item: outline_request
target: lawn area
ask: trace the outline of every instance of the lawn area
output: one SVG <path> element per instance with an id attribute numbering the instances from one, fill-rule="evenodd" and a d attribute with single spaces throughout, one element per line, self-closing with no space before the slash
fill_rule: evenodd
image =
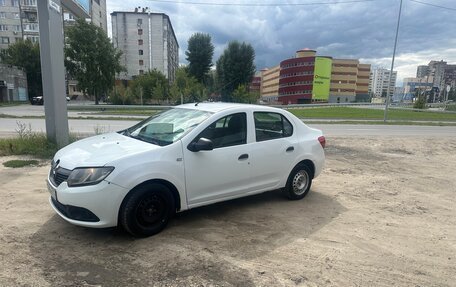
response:
<path id="1" fill-rule="evenodd" d="M 314 108 L 294 109 L 289 109 L 289 111 L 300 118 L 307 119 L 339 119 L 362 120 L 383 120 L 384 115 L 384 111 L 380 109 L 357 108 L 349 107 L 318 107 Z M 456 113 L 444 113 L 425 111 L 419 111 L 399 109 L 390 109 L 388 112 L 388 119 L 392 120 L 415 121 L 456 121 Z"/>
<path id="2" fill-rule="evenodd" d="M 160 110 L 148 109 L 131 109 L 127 108 L 123 109 L 107 109 L 103 110 L 103 108 L 97 109 L 78 109 L 70 108 L 67 110 L 82 112 L 86 112 L 91 115 L 128 115 L 147 116 L 151 116 L 159 112 L 160 112 Z"/>

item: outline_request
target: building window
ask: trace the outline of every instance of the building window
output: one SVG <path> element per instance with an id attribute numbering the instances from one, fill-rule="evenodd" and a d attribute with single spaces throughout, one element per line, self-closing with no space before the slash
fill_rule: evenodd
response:
<path id="1" fill-rule="evenodd" d="M 138 29 L 138 35 L 142 35 L 143 33 L 143 29 Z"/>
<path id="2" fill-rule="evenodd" d="M 6 17 L 6 12 L 0 12 L 0 19 L 5 19 Z"/>
<path id="3" fill-rule="evenodd" d="M 0 6 L 6 6 L 6 0 L 0 0 Z"/>
<path id="4" fill-rule="evenodd" d="M 139 60 L 139 64 L 140 66 L 144 65 L 144 61 L 143 60 Z"/>
<path id="5" fill-rule="evenodd" d="M 23 27 L 24 30 L 27 31 L 34 31 L 38 32 L 39 30 L 39 25 L 37 24 L 24 24 Z"/>
<path id="6" fill-rule="evenodd" d="M 21 31 L 20 26 L 21 25 L 13 25 L 12 28 L 13 26 L 13 31 L 18 32 L 20 32 Z"/>
<path id="7" fill-rule="evenodd" d="M 8 29 L 7 25 L 0 25 L 0 31 L 7 31 Z"/>
<path id="8" fill-rule="evenodd" d="M 12 0 L 11 2 L 13 7 L 19 7 L 19 0 Z"/>
<path id="9" fill-rule="evenodd" d="M 140 49 L 139 51 L 139 55 L 143 55 L 143 50 Z"/>
<path id="10" fill-rule="evenodd" d="M 23 39 L 27 40 L 27 39 L 34 43 L 38 43 L 39 41 L 39 36 L 30 36 L 28 35 L 23 37 L 25 38 Z"/>
<path id="11" fill-rule="evenodd" d="M 141 75 L 144 74 L 144 70 L 139 70 L 139 74 Z"/>
<path id="12" fill-rule="evenodd" d="M 19 42 L 23 40 L 22 39 L 21 37 L 15 37 L 15 42 Z"/>
<path id="13" fill-rule="evenodd" d="M 1 43 L 4 44 L 9 44 L 10 43 L 9 38 L 10 37 L 1 37 Z"/>
<path id="14" fill-rule="evenodd" d="M 142 19 L 137 19 L 137 23 L 138 27 L 140 25 L 142 25 Z"/>
<path id="15" fill-rule="evenodd" d="M 29 6 L 36 6 L 36 0 L 22 0 L 22 5 Z"/>
<path id="16" fill-rule="evenodd" d="M 138 41 L 138 45 L 143 45 L 143 39 L 139 39 Z"/>
<path id="17" fill-rule="evenodd" d="M 20 14 L 18 13 L 13 13 L 14 19 L 20 19 Z"/>

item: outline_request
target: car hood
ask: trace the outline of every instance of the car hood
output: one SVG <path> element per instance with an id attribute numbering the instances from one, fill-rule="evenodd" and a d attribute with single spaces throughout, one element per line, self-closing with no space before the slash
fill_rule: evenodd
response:
<path id="1" fill-rule="evenodd" d="M 116 133 L 110 133 L 108 134 L 98 135 L 74 142 L 58 151 L 54 157 L 54 161 L 59 160 L 59 165 L 64 168 L 72 170 L 77 167 L 86 167 L 103 166 L 108 164 L 113 161 L 136 154 L 156 149 L 160 149 L 162 147 L 135 139 Z"/>

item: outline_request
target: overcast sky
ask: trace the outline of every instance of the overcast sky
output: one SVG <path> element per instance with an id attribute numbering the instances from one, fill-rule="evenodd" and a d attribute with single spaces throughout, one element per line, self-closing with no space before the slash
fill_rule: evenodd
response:
<path id="1" fill-rule="evenodd" d="M 180 47 L 179 62 L 186 65 L 185 54 L 188 39 L 193 33 L 202 32 L 210 34 L 215 47 L 214 64 L 230 40 L 248 41 L 254 48 L 256 53 L 255 63 L 258 70 L 277 65 L 283 60 L 294 56 L 296 50 L 307 48 L 317 50 L 318 55 L 339 58 L 356 58 L 376 66 L 390 68 L 400 0 L 280 0 L 190 0 L 164 1 L 144 0 L 107 0 L 108 14 L 114 11 L 133 11 L 136 6 L 149 7 L 151 12 L 159 12 L 169 15 Z M 398 86 L 404 77 L 415 77 L 417 65 L 427 64 L 432 60 L 442 60 L 456 64 L 456 0 L 403 0 L 403 8 L 396 57 L 395 68 L 398 72 Z M 422 4 L 416 2 L 423 2 L 450 8 L 446 9 Z M 268 6 L 253 6 L 231 5 L 231 4 L 259 4 Z M 199 5 L 194 3 L 215 3 L 224 5 Z M 343 4 L 321 4 L 338 2 L 351 2 Z M 110 15 L 108 16 L 108 26 L 110 30 L 111 22 Z M 319 3 L 314 5 L 306 4 Z"/>

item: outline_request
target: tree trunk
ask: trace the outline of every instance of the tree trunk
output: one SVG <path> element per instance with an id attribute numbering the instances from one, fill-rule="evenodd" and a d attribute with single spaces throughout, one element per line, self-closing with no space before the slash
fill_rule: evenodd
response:
<path id="1" fill-rule="evenodd" d="M 98 95 L 96 91 L 95 90 L 94 88 L 95 105 L 98 105 L 99 103 Z"/>

